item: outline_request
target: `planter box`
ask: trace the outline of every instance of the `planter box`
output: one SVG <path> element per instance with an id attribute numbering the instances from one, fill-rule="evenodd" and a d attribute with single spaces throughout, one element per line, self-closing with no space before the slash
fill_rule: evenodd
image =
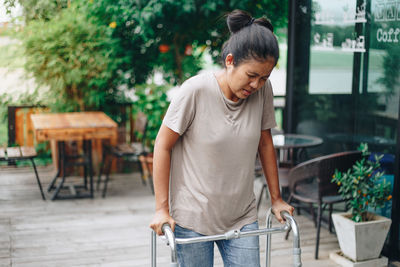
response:
<path id="1" fill-rule="evenodd" d="M 351 220 L 351 214 L 345 213 L 332 214 L 333 221 L 341 250 L 344 255 L 356 262 L 369 260 L 378 258 L 381 252 L 392 221 L 385 217 L 379 216 L 374 214 L 370 214 L 374 219 L 370 221 L 357 223 Z"/>

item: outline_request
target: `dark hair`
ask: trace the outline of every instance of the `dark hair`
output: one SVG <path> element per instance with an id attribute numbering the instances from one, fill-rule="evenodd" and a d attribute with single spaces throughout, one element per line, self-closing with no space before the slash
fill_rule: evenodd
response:
<path id="1" fill-rule="evenodd" d="M 234 60 L 234 65 L 238 66 L 241 63 L 246 60 L 251 59 L 262 61 L 270 57 L 275 58 L 275 64 L 277 63 L 279 56 L 279 48 L 277 40 L 273 32 L 273 27 L 271 23 L 268 19 L 262 17 L 262 18 L 255 19 L 247 12 L 240 10 L 235 10 L 227 15 L 227 24 L 231 35 L 228 41 L 225 42 L 222 48 L 222 60 L 224 67 L 226 57 L 230 52 L 233 56 Z"/>

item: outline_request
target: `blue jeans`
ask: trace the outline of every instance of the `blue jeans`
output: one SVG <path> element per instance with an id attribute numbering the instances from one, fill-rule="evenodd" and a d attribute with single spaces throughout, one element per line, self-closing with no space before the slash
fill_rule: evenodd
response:
<path id="1" fill-rule="evenodd" d="M 252 267 L 260 267 L 260 261 L 259 236 L 252 236 L 250 237 L 244 237 L 237 239 L 212 241 L 190 244 L 178 244 L 177 247 L 178 261 L 180 267 L 212 267 L 214 258 L 214 242 L 216 243 L 221 254 L 225 267 L 237 267 L 241 266 Z M 203 235 L 176 225 L 175 228 L 175 236 L 178 238 L 198 237 Z M 240 230 L 245 231 L 254 230 L 258 229 L 258 222 L 254 222 L 254 223 L 246 225 Z"/>

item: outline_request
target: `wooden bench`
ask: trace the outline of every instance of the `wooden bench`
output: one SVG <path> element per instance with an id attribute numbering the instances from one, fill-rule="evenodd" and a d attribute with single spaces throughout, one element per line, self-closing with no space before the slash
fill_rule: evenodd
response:
<path id="1" fill-rule="evenodd" d="M 45 200 L 45 197 L 43 192 L 42 187 L 34 161 L 34 158 L 38 155 L 33 147 L 9 147 L 7 148 L 0 148 L 0 161 L 9 161 L 26 160 L 30 160 L 32 164 L 35 174 L 36 178 L 42 197 L 43 200 Z"/>

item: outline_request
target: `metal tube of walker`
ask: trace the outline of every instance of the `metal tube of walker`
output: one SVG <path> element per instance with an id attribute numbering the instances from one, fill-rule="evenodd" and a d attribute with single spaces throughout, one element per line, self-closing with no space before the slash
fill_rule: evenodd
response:
<path id="1" fill-rule="evenodd" d="M 151 265 L 152 267 L 156 267 L 156 238 L 157 240 L 156 234 L 153 230 L 151 234 L 152 235 L 151 238 Z"/>
<path id="2" fill-rule="evenodd" d="M 292 230 L 293 234 L 293 262 L 295 267 L 302 267 L 301 258 L 300 239 L 298 226 L 296 221 L 295 220 L 288 212 L 284 211 L 280 213 L 285 219 L 286 220 L 286 224 L 288 224 Z M 269 267 L 271 266 L 271 235 L 269 234 L 267 235 L 266 244 L 266 266 Z M 266 228 L 271 228 L 272 224 L 272 211 L 270 208 L 267 213 L 266 224 Z"/>
<path id="3" fill-rule="evenodd" d="M 177 244 L 190 244 L 209 241 L 225 240 L 241 238 L 242 237 L 253 236 L 257 236 L 271 234 L 286 231 L 286 230 L 291 227 L 288 225 L 283 226 L 285 227 L 280 227 L 265 229 L 261 229 L 242 232 L 238 230 L 229 231 L 224 234 L 216 235 L 205 236 L 189 238 L 175 238 L 176 245 Z"/>
<path id="4" fill-rule="evenodd" d="M 271 263 L 271 236 L 269 233 L 266 237 L 266 267 L 270 267 Z M 266 228 L 271 228 L 272 226 L 272 212 L 271 208 L 267 210 L 266 224 Z"/>
<path id="5" fill-rule="evenodd" d="M 282 214 L 285 218 L 287 222 L 289 222 L 290 225 L 293 233 L 293 262 L 295 267 L 302 267 L 301 256 L 300 240 L 299 229 L 297 223 L 293 217 L 289 215 L 290 214 L 286 212 L 282 212 Z"/>

